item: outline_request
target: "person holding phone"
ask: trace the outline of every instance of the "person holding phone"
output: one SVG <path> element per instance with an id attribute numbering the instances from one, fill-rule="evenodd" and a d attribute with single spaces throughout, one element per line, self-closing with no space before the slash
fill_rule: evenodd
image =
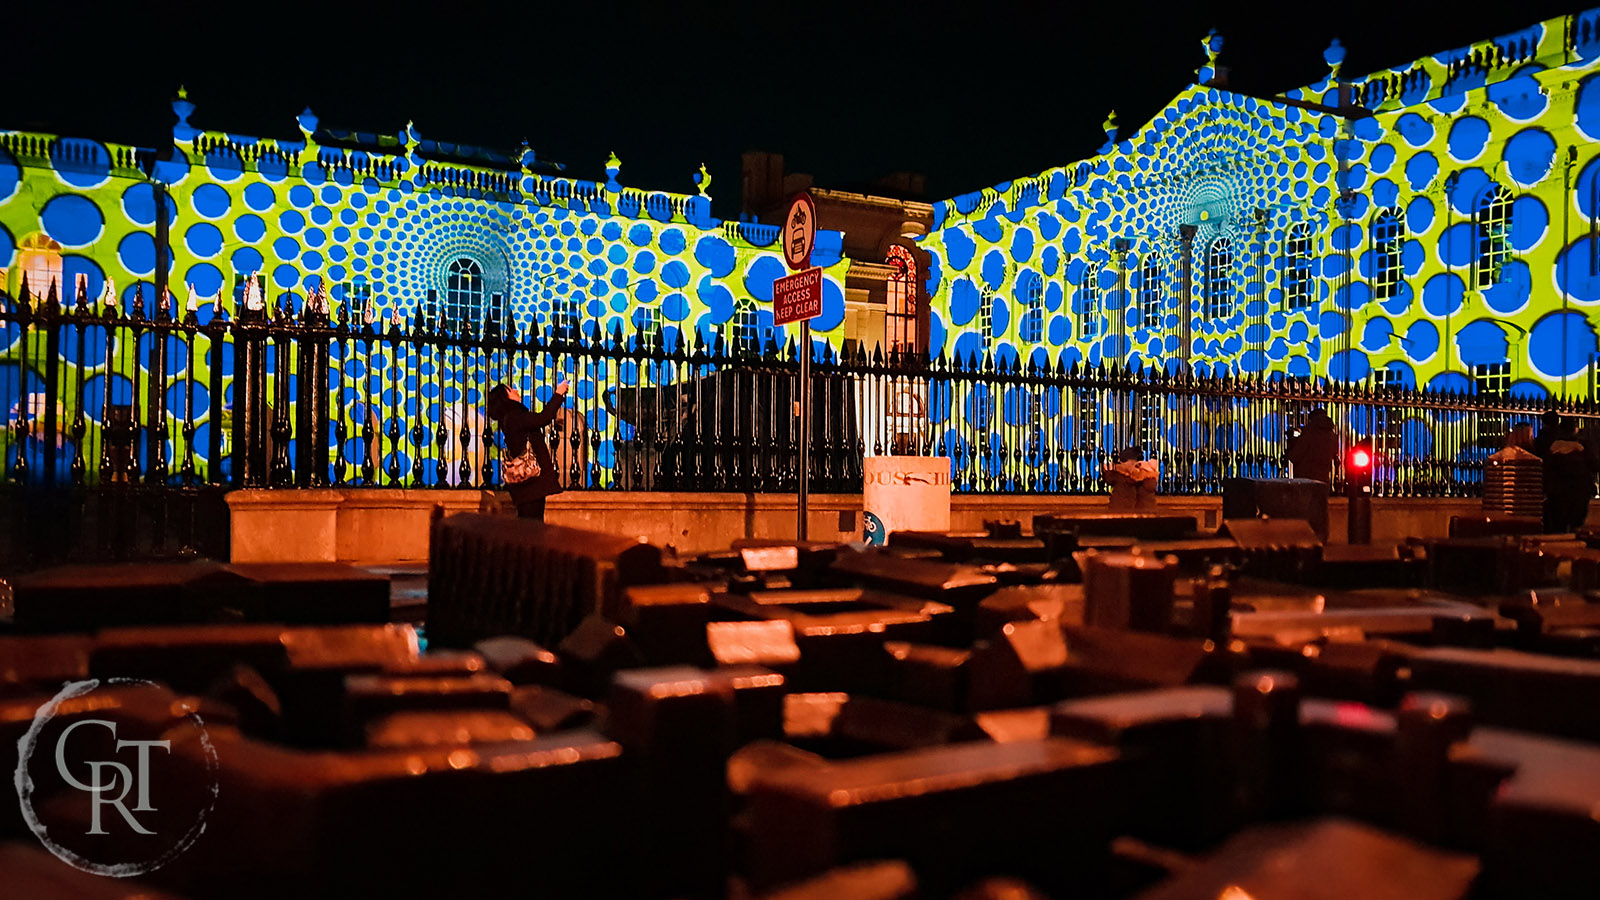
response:
<path id="1" fill-rule="evenodd" d="M 488 394 L 486 412 L 500 427 L 504 440 L 502 455 L 502 476 L 520 517 L 543 521 L 547 497 L 562 491 L 543 430 L 563 407 L 569 388 L 569 382 L 563 379 L 556 387 L 551 399 L 536 413 L 524 405 L 518 390 L 505 384 L 497 384 Z"/>

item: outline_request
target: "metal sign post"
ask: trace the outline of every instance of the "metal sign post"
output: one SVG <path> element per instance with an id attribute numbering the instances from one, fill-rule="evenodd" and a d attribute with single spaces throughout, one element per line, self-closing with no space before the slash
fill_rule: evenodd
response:
<path id="1" fill-rule="evenodd" d="M 800 321 L 799 417 L 801 421 L 797 502 L 797 539 L 806 541 L 812 417 L 810 363 L 812 354 L 809 319 L 821 313 L 822 271 L 809 265 L 816 229 L 816 206 L 808 193 L 803 192 L 794 198 L 786 214 L 782 231 L 782 240 L 785 263 L 793 274 L 775 279 L 773 292 L 774 320 L 776 326 Z"/>

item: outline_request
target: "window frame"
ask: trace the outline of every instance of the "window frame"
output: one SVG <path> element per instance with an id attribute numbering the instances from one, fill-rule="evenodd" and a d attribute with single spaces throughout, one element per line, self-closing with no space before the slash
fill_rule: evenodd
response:
<path id="1" fill-rule="evenodd" d="M 1031 281 L 1027 296 L 1024 301 L 1024 309 L 1018 325 L 1019 340 L 1031 343 L 1043 343 L 1045 333 L 1044 320 L 1044 281 L 1042 277 Z"/>
<path id="2" fill-rule="evenodd" d="M 1372 249 L 1374 253 L 1371 282 L 1373 297 L 1379 301 L 1391 299 L 1399 294 L 1404 280 L 1404 267 L 1401 255 L 1404 243 L 1404 225 L 1398 208 L 1385 208 L 1379 210 L 1370 221 Z"/>
<path id="3" fill-rule="evenodd" d="M 909 249 L 895 243 L 888 248 L 885 261 L 894 269 L 886 282 L 885 337 L 890 352 L 915 353 L 920 345 L 918 299 L 916 286 L 918 271 L 915 257 Z"/>
<path id="4" fill-rule="evenodd" d="M 446 266 L 446 288 L 444 302 L 441 309 L 441 326 L 447 331 L 469 332 L 483 325 L 486 299 L 483 266 L 472 257 L 463 255 L 453 258 Z"/>
<path id="5" fill-rule="evenodd" d="M 1144 255 L 1140 262 L 1140 286 L 1137 292 L 1139 317 L 1139 327 L 1146 329 L 1156 327 L 1150 320 L 1160 318 L 1163 307 L 1163 300 L 1161 290 L 1164 274 L 1158 252 L 1152 252 Z"/>
<path id="6" fill-rule="evenodd" d="M 1475 258 L 1474 286 L 1480 289 L 1502 283 L 1506 266 L 1514 258 L 1509 238 L 1512 226 L 1514 197 L 1511 191 L 1497 182 L 1492 182 L 1480 198 L 1474 213 L 1477 244 Z"/>
<path id="7" fill-rule="evenodd" d="M 1283 287 L 1286 308 L 1290 311 L 1309 309 L 1315 303 L 1315 280 L 1311 273 L 1314 255 L 1313 237 L 1309 224 L 1298 222 L 1291 225 L 1285 236 L 1284 253 L 1285 261 Z"/>
<path id="8" fill-rule="evenodd" d="M 1097 340 L 1103 336 L 1101 285 L 1105 264 L 1099 264 L 1090 266 L 1085 283 L 1080 286 L 1080 318 L 1079 339 L 1084 341 Z"/>
<path id="9" fill-rule="evenodd" d="M 1236 310 L 1235 305 L 1233 276 L 1234 260 L 1230 238 L 1223 234 L 1212 240 L 1206 249 L 1206 296 L 1205 311 L 1208 319 L 1224 319 L 1232 316 Z"/>

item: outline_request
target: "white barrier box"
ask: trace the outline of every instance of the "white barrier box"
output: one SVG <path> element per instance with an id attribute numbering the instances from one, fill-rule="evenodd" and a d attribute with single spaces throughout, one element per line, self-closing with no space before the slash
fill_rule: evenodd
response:
<path id="1" fill-rule="evenodd" d="M 893 531 L 948 531 L 950 527 L 950 458 L 944 457 L 897 456 L 873 456 L 864 458 L 864 539 L 868 544 L 883 545 Z"/>

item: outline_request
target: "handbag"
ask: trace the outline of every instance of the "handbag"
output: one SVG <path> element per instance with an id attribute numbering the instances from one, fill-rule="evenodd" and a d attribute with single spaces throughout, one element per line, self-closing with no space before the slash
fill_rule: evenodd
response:
<path id="1" fill-rule="evenodd" d="M 508 484 L 518 484 L 538 477 L 541 472 L 540 466 L 534 453 L 532 437 L 526 443 L 523 452 L 517 456 L 503 459 L 503 473 L 504 481 Z"/>

